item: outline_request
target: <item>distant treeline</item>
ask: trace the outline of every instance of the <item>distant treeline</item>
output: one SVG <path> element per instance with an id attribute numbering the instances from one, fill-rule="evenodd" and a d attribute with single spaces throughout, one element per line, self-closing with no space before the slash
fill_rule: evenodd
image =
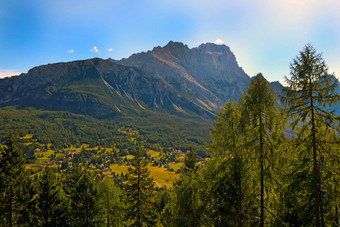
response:
<path id="1" fill-rule="evenodd" d="M 137 146 L 130 140 L 131 136 L 119 132 L 118 129 L 122 127 L 138 130 L 138 134 L 134 136 L 137 143 L 141 146 L 156 150 L 160 147 L 177 149 L 185 151 L 192 147 L 196 150 L 199 155 L 203 157 L 207 157 L 206 143 L 209 143 L 209 128 L 211 124 L 208 120 L 202 119 L 187 119 L 164 113 L 151 112 L 140 114 L 142 115 L 116 117 L 112 119 L 98 119 L 88 116 L 58 111 L 54 111 L 38 110 L 33 108 L 23 109 L 18 109 L 14 107 L 5 107 L 0 109 L 0 140 L 5 142 L 9 132 L 22 137 L 26 134 L 33 134 L 33 139 L 42 144 L 52 144 L 55 149 L 60 149 L 72 146 L 79 147 L 83 144 L 89 144 L 90 147 L 100 146 L 107 147 L 114 145 L 121 150 L 127 149 L 131 152 L 135 150 Z"/>

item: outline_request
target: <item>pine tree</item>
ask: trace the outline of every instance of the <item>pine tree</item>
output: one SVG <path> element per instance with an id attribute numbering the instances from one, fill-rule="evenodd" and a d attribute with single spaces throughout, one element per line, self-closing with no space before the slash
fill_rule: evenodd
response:
<path id="1" fill-rule="evenodd" d="M 74 167 L 74 173 L 70 177 L 68 184 L 70 185 L 68 189 L 70 201 L 71 201 L 70 206 L 71 224 L 75 226 L 94 226 L 98 221 L 101 211 L 98 205 L 98 192 L 96 186 L 94 182 L 90 177 L 88 173 L 82 171 L 80 166 L 76 165 Z"/>
<path id="2" fill-rule="evenodd" d="M 11 227 L 16 225 L 21 204 L 20 203 L 20 195 L 22 195 L 23 185 L 25 173 L 24 158 L 21 150 L 19 149 L 14 137 L 13 134 L 9 134 L 8 139 L 3 152 L 1 153 L 0 158 L 0 197 L 1 210 L 0 214 L 3 221 L 2 223 Z"/>
<path id="3" fill-rule="evenodd" d="M 120 191 L 115 185 L 113 180 L 107 177 L 105 177 L 99 184 L 99 201 L 103 211 L 104 211 L 104 218 L 107 226 L 119 226 L 119 223 L 121 223 L 122 207 L 120 200 Z"/>
<path id="4" fill-rule="evenodd" d="M 185 157 L 184 161 L 184 165 L 181 168 L 181 175 L 184 174 L 195 174 L 197 171 L 198 167 L 196 161 L 196 154 L 194 150 L 193 150 L 191 146 L 189 152 Z"/>
<path id="5" fill-rule="evenodd" d="M 61 226 L 66 224 L 64 216 L 65 214 L 64 206 L 62 198 L 61 189 L 56 178 L 55 174 L 51 168 L 45 167 L 45 168 L 40 178 L 39 185 L 40 185 L 39 200 L 38 198 L 39 204 L 39 211 L 41 219 L 41 224 L 44 226 Z"/>
<path id="6" fill-rule="evenodd" d="M 275 105 L 275 98 L 272 90 L 262 74 L 260 73 L 253 78 L 242 98 L 242 121 L 251 126 L 251 129 L 249 135 L 253 142 L 255 154 L 255 158 L 258 160 L 258 164 L 260 179 L 260 226 L 263 227 L 265 224 L 265 209 L 268 210 L 265 205 L 265 186 L 268 191 L 269 185 L 265 185 L 265 179 L 266 175 L 270 174 L 270 153 L 273 149 L 273 144 L 274 138 L 278 138 L 281 133 L 283 123 L 279 117 L 278 111 Z"/>
<path id="7" fill-rule="evenodd" d="M 149 175 L 149 171 L 147 167 L 148 161 L 142 156 L 142 152 L 139 148 L 135 153 L 134 159 L 128 169 L 128 182 L 126 188 L 126 201 L 127 203 L 126 218 L 130 226 L 137 226 L 139 227 L 147 225 L 148 226 L 152 226 L 156 223 L 155 219 L 154 210 L 152 202 L 153 192 L 154 191 L 153 180 Z"/>
<path id="8" fill-rule="evenodd" d="M 214 126 L 211 130 L 212 144 L 208 146 L 212 156 L 203 172 L 203 185 L 204 191 L 202 199 L 206 208 L 204 213 L 206 225 L 223 226 L 233 226 L 258 225 L 253 217 L 256 215 L 256 202 L 252 182 L 251 162 L 253 162 L 250 158 L 251 156 L 248 150 L 248 141 L 247 130 L 243 130 L 245 124 L 241 118 L 241 105 L 230 99 L 225 105 L 223 109 L 217 113 L 217 118 L 214 122 Z"/>
<path id="9" fill-rule="evenodd" d="M 20 206 L 18 214 L 18 223 L 19 225 L 32 226 L 36 226 L 38 222 L 39 218 L 38 217 L 38 210 L 37 191 L 33 182 L 29 175 L 29 174 L 26 170 L 22 183 L 22 190 L 19 199 Z"/>
<path id="10" fill-rule="evenodd" d="M 174 198 L 175 202 L 173 205 L 175 206 L 173 210 L 174 211 L 173 216 L 175 226 L 200 226 L 200 205 L 199 190 L 198 171 L 198 167 L 196 161 L 196 155 L 194 151 L 190 147 L 190 151 L 186 154 L 183 165 L 181 168 L 181 172 L 180 179 L 176 181 L 174 189 Z"/>
<path id="11" fill-rule="evenodd" d="M 298 141 L 299 145 L 303 146 L 302 153 L 300 160 L 305 160 L 301 168 L 308 166 L 312 161 L 312 173 L 310 178 L 313 186 L 310 191 L 313 196 L 314 212 L 314 222 L 317 227 L 321 226 L 323 221 L 322 198 L 322 189 L 323 187 L 321 179 L 322 175 L 321 170 L 324 167 L 321 161 L 326 154 L 330 158 L 337 157 L 336 153 L 327 151 L 330 143 L 335 141 L 331 137 L 327 138 L 324 135 L 338 128 L 339 117 L 334 116 L 334 111 L 330 110 L 331 105 L 335 104 L 339 99 L 339 95 L 334 92 L 339 83 L 334 76 L 327 73 L 328 68 L 321 54 L 317 53 L 312 45 L 307 44 L 290 65 L 290 69 L 291 79 L 286 78 L 289 88 L 285 89 L 285 96 L 283 101 L 287 107 L 287 111 L 293 119 L 291 125 L 293 129 L 298 129 Z"/>

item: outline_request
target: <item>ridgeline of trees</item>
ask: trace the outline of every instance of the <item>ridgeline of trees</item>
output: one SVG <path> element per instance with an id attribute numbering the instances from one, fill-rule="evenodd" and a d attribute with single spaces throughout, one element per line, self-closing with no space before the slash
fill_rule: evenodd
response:
<path id="1" fill-rule="evenodd" d="M 285 89 L 285 95 L 280 99 L 285 108 L 279 108 L 276 104 L 277 98 L 262 75 L 255 75 L 239 103 L 229 100 L 218 114 L 211 132 L 212 142 L 208 147 L 212 158 L 205 162 L 197 163 L 195 151 L 191 149 L 185 158 L 180 177 L 176 181 L 172 189 L 156 188 L 147 168 L 147 161 L 140 149 L 136 151 L 125 182 L 117 186 L 110 177 L 97 178 L 75 163 L 67 175 L 59 170 L 46 167 L 38 177 L 29 176 L 24 166 L 24 159 L 21 151 L 15 141 L 14 136 L 10 134 L 6 144 L 0 154 L 0 223 L 4 226 L 318 226 L 340 226 L 340 153 L 339 126 L 340 118 L 331 111 L 331 106 L 339 100 L 339 95 L 334 92 L 338 82 L 334 76 L 327 73 L 327 66 L 322 58 L 311 45 L 307 45 L 291 63 L 291 78 L 286 78 L 289 87 Z M 295 137 L 288 139 L 283 135 L 287 121 L 296 133 Z"/>

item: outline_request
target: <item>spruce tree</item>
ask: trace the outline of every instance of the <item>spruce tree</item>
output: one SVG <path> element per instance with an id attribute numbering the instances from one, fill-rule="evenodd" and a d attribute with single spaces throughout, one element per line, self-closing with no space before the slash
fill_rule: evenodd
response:
<path id="1" fill-rule="evenodd" d="M 142 155 L 140 148 L 139 147 L 135 154 L 134 158 L 128 169 L 128 180 L 125 191 L 126 195 L 126 199 L 127 205 L 126 215 L 127 223 L 132 226 L 152 226 L 156 223 L 153 204 L 152 203 L 153 192 L 154 190 L 153 179 L 149 175 L 149 171 L 147 167 L 148 163 L 146 159 Z"/>
<path id="2" fill-rule="evenodd" d="M 180 179 L 176 180 L 176 184 L 174 188 L 174 196 L 175 202 L 173 211 L 174 211 L 173 215 L 175 226 L 200 226 L 200 205 L 199 190 L 198 171 L 198 167 L 196 161 L 196 156 L 195 151 L 193 151 L 191 147 L 190 150 L 185 156 L 184 163 L 181 168 L 181 172 Z"/>
<path id="3" fill-rule="evenodd" d="M 64 206 L 62 198 L 61 189 L 57 180 L 55 174 L 51 168 L 45 167 L 45 168 L 40 178 L 39 185 L 40 185 L 39 200 L 38 198 L 39 204 L 39 210 L 41 222 L 42 226 L 61 226 L 66 224 L 64 216 L 65 214 Z"/>
<path id="4" fill-rule="evenodd" d="M 184 165 L 181 168 L 181 175 L 184 174 L 191 174 L 189 173 L 195 174 L 197 171 L 198 167 L 196 161 L 196 152 L 190 146 L 190 149 L 188 153 L 185 157 L 184 161 Z"/>
<path id="5" fill-rule="evenodd" d="M 289 87 L 285 89 L 285 97 L 282 99 L 287 108 L 287 111 L 292 119 L 291 125 L 293 129 L 297 129 L 297 139 L 298 143 L 302 148 L 300 158 L 302 162 L 299 168 L 304 168 L 304 172 L 308 170 L 309 163 L 312 163 L 312 174 L 310 175 L 306 172 L 305 176 L 309 176 L 310 181 L 313 186 L 309 191 L 313 198 L 312 200 L 314 205 L 313 211 L 314 215 L 314 224 L 318 227 L 322 225 L 323 214 L 322 203 L 323 188 L 322 181 L 322 169 L 329 169 L 322 164 L 322 159 L 332 159 L 335 157 L 339 158 L 336 149 L 329 150 L 329 145 L 337 141 L 336 136 L 326 138 L 325 134 L 339 129 L 339 116 L 334 116 L 334 112 L 329 108 L 339 100 L 339 96 L 336 92 L 336 88 L 339 84 L 334 75 L 328 74 L 328 68 L 321 54 L 316 52 L 315 48 L 311 45 L 307 44 L 290 65 L 290 78 L 286 77 L 286 81 Z"/>
<path id="6" fill-rule="evenodd" d="M 19 208 L 18 223 L 19 225 L 30 226 L 36 226 L 39 221 L 38 208 L 38 199 L 37 191 L 34 184 L 33 180 L 30 177 L 28 172 L 26 170 L 22 183 L 22 189 L 21 193 L 19 197 L 20 209 Z"/>
<path id="7" fill-rule="evenodd" d="M 69 184 L 68 193 L 69 191 L 70 205 L 70 216 L 71 225 L 78 226 L 94 226 L 99 220 L 99 215 L 101 212 L 98 200 L 98 191 L 94 182 L 91 178 L 87 172 L 83 172 L 80 166 L 76 165 L 74 167 L 74 173 L 70 177 L 68 184 Z"/>
<path id="8" fill-rule="evenodd" d="M 18 222 L 18 214 L 20 210 L 21 203 L 20 202 L 20 197 L 23 193 L 23 186 L 25 175 L 25 171 L 24 160 L 22 152 L 18 147 L 13 134 L 9 134 L 7 142 L 3 151 L 0 156 L 0 197 L 0 201 L 1 211 L 0 213 L 2 221 L 2 224 L 12 227 Z"/>

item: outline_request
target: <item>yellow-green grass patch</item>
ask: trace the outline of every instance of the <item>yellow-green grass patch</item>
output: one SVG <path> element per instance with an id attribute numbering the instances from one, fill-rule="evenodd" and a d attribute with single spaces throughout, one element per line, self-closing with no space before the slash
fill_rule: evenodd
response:
<path id="1" fill-rule="evenodd" d="M 123 164 L 125 165 L 111 164 L 110 167 L 111 171 L 116 173 L 120 173 L 118 174 L 122 173 L 126 174 L 128 171 L 128 167 L 130 166 Z"/>
<path id="2" fill-rule="evenodd" d="M 148 148 L 147 153 L 147 154 L 151 156 L 151 158 L 156 157 L 158 157 L 160 154 L 161 153 L 153 150 L 149 150 Z"/>
<path id="3" fill-rule="evenodd" d="M 162 187 L 164 185 L 168 188 L 173 186 L 173 181 L 174 183 L 175 179 L 179 177 L 179 174 L 174 173 L 176 172 L 171 172 L 166 169 L 161 167 L 151 166 L 151 164 L 148 164 L 148 168 L 150 171 L 150 176 L 151 176 L 158 187 Z M 125 165 L 111 164 L 110 167 L 111 171 L 119 174 L 122 173 L 126 174 L 128 171 L 129 166 Z"/>
<path id="4" fill-rule="evenodd" d="M 22 137 L 20 138 L 22 139 L 31 139 L 33 136 L 33 134 L 26 134 Z"/>
<path id="5" fill-rule="evenodd" d="M 135 157 L 132 155 L 125 155 L 127 156 L 122 156 L 122 158 L 133 159 Z"/>
<path id="6" fill-rule="evenodd" d="M 177 163 L 173 162 L 174 163 L 169 163 L 169 166 L 173 169 L 175 170 L 173 171 L 176 171 L 181 168 L 181 166 L 184 164 L 181 162 Z"/>

